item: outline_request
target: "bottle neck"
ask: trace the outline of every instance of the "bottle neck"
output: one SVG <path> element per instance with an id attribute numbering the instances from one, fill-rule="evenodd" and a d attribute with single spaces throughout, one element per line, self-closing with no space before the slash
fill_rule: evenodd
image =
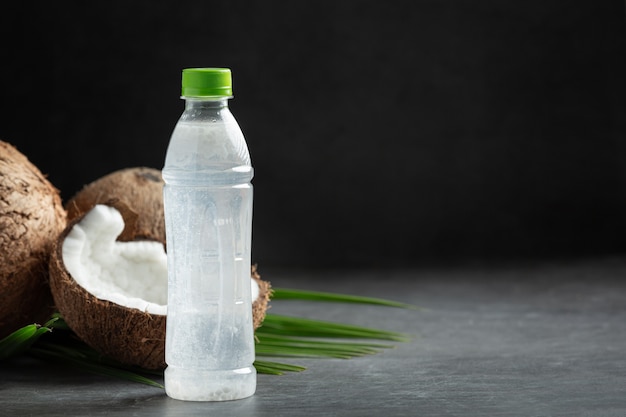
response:
<path id="1" fill-rule="evenodd" d="M 228 97 L 182 97 L 185 101 L 185 110 L 217 110 L 225 108 L 228 108 Z"/>

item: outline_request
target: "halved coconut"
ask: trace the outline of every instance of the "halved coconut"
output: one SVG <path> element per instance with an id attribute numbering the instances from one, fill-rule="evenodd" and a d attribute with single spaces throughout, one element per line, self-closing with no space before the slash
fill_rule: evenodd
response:
<path id="1" fill-rule="evenodd" d="M 71 221 L 56 243 L 51 256 L 50 269 L 50 284 L 56 305 L 69 326 L 83 341 L 104 355 L 125 364 L 138 366 L 147 369 L 163 369 L 165 365 L 164 358 L 167 291 L 167 260 L 163 244 L 152 240 L 120 241 L 116 238 L 124 231 L 124 220 L 120 211 L 112 206 L 98 204 L 85 214 Z M 261 280 L 254 267 L 250 282 L 252 288 L 254 328 L 258 327 L 264 318 L 271 292 L 269 283 Z"/>
<path id="2" fill-rule="evenodd" d="M 165 253 L 161 244 L 155 241 L 117 242 L 116 237 L 125 227 L 120 213 L 113 207 L 98 205 L 85 215 L 71 221 L 56 243 L 50 259 L 50 285 L 56 306 L 67 323 L 80 339 L 104 355 L 129 365 L 135 365 L 148 369 L 162 369 L 164 365 L 164 351 L 167 284 L 167 273 Z"/>
<path id="3" fill-rule="evenodd" d="M 34 323 L 42 323 L 48 319 L 54 308 L 48 285 L 48 260 L 54 242 L 66 225 L 66 214 L 58 191 L 26 156 L 8 143 L 0 141 L 0 339 L 23 326 Z"/>

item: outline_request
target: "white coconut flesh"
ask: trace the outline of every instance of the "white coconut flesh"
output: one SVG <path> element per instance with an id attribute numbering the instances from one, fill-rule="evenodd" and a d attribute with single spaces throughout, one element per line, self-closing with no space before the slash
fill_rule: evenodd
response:
<path id="1" fill-rule="evenodd" d="M 110 301 L 116 304 L 154 314 L 165 315 L 167 311 L 167 257 L 162 243 L 155 241 L 136 241 L 124 242 L 116 240 L 125 227 L 123 218 L 119 211 L 113 207 L 104 205 L 96 205 L 73 227 L 64 240 L 62 247 L 62 257 L 65 268 L 75 281 L 89 293 L 100 299 Z M 252 301 L 256 300 L 260 294 L 257 282 L 251 278 Z"/>

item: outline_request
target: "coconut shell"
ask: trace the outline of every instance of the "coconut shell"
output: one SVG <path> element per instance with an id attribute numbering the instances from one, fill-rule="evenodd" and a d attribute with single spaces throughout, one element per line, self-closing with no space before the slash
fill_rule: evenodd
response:
<path id="1" fill-rule="evenodd" d="M 46 322 L 54 310 L 53 304 L 48 285 L 48 260 L 54 242 L 66 225 L 66 215 L 59 192 L 27 157 L 10 144 L 0 140 L 0 339 L 27 324 Z"/>

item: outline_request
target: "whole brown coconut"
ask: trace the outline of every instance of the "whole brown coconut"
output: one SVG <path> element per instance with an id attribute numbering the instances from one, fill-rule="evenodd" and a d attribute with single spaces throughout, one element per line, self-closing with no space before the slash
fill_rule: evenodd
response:
<path id="1" fill-rule="evenodd" d="M 67 202 L 69 224 L 56 242 L 50 258 L 50 284 L 56 305 L 67 323 L 83 341 L 104 355 L 123 363 L 149 369 L 163 369 L 165 365 L 164 357 L 165 345 L 165 324 L 166 316 L 147 313 L 98 298 L 79 285 L 68 272 L 63 262 L 62 245 L 73 226 L 80 222 L 83 216 L 99 203 L 112 206 L 119 210 L 126 225 L 118 240 L 129 241 L 148 239 L 165 243 L 165 236 L 161 171 L 144 167 L 134 167 L 113 172 L 87 185 Z M 271 295 L 270 283 L 262 280 L 254 265 L 250 274 L 259 287 L 259 296 L 253 303 L 253 313 L 254 329 L 258 328 L 264 319 Z"/>
<path id="2" fill-rule="evenodd" d="M 48 285 L 48 261 L 53 244 L 66 225 L 66 214 L 58 191 L 36 167 L 25 156 L 9 143 L 0 141 L 0 339 L 19 328 L 32 323 L 44 323 L 54 310 L 52 299 Z"/>

